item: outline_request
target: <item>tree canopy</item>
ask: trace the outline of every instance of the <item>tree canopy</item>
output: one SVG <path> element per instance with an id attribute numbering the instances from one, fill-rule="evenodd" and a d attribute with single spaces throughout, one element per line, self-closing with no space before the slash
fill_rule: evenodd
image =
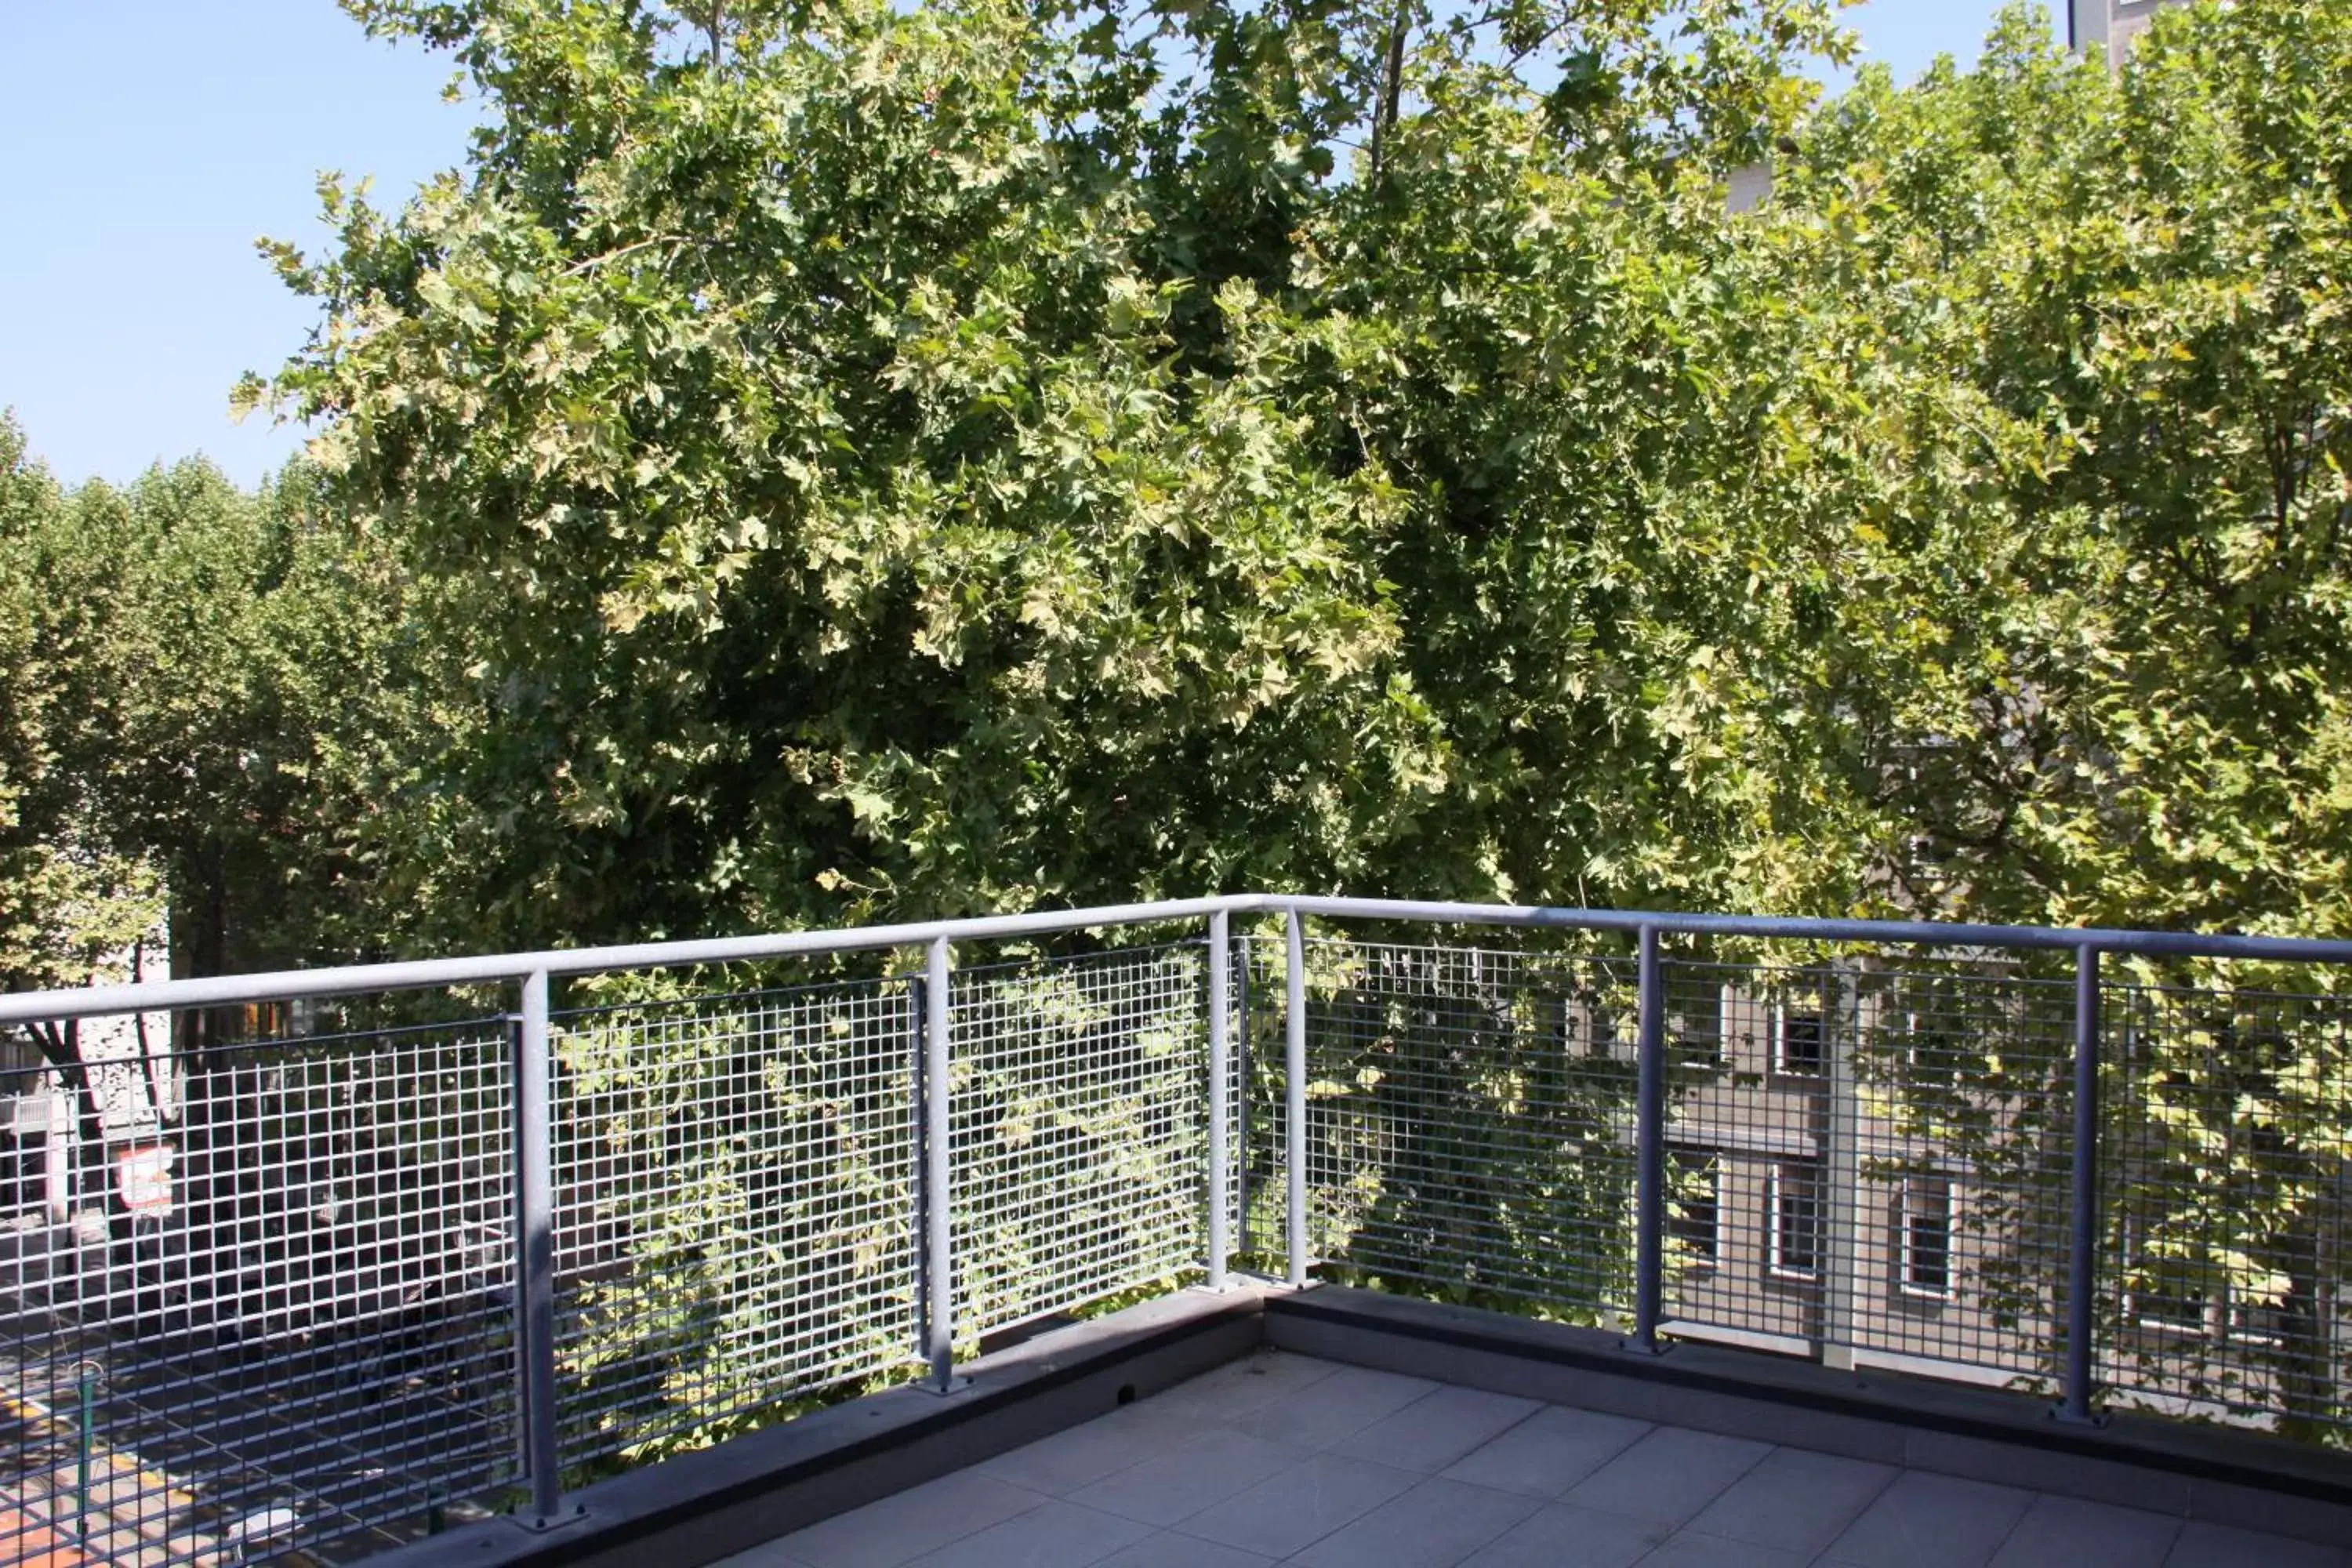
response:
<path id="1" fill-rule="evenodd" d="M 165 885 L 191 910 L 242 883 L 287 915 L 237 951 L 319 954 L 675 934 L 1255 886 L 1588 902 L 2338 930 L 2346 878 L 2342 252 L 2350 5 L 2168 13 L 2118 76 L 2060 52 L 2038 13 L 2009 12 L 1980 64 L 1900 86 L 1878 70 L 1825 106 L 1802 70 L 1846 43 L 1813 0 L 1562 0 L 1457 10 L 1418 5 L 646 5 L 629 0 L 351 0 L 365 27 L 450 51 L 486 113 L 467 163 L 392 208 L 325 181 L 334 246 L 274 261 L 320 309 L 310 344 L 247 397 L 321 421 L 315 462 L 250 499 L 194 467 L 68 496 L 7 436 L 5 515 L 12 975 L 59 978 L 119 932 L 66 933 Z M 1727 173 L 1769 153 L 1777 188 L 1756 211 L 1728 210 Z"/>

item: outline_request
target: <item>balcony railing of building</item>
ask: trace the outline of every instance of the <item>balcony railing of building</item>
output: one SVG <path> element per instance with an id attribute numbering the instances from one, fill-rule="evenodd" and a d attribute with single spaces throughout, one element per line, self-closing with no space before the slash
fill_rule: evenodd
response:
<path id="1" fill-rule="evenodd" d="M 67 1180 L 20 1161 L 14 1228 L 0 1233 L 0 1363 L 15 1449 L 0 1502 L 0 1563 L 73 1546 L 93 1560 L 156 1564 L 302 1550 L 346 1558 L 488 1509 L 552 1525 L 588 1480 L 910 1376 L 944 1388 L 983 1338 L 1104 1302 L 1253 1273 L 1302 1285 L 1317 1275 L 1615 1330 L 1645 1349 L 1698 1337 L 2012 1387 L 2077 1422 L 2125 1405 L 2343 1442 L 2352 1198 L 2352 942 L 2123 931 L 1664 914 L 1252 895 L 989 919 L 106 987 L 0 998 L 0 1027 L 143 1014 L 157 1048 L 56 1085 L 79 1126 Z"/>

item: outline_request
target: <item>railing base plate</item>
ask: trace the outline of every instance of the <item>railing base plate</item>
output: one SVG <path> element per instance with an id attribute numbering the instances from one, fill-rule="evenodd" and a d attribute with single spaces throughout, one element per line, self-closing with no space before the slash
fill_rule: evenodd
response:
<path id="1" fill-rule="evenodd" d="M 585 1507 L 573 1507 L 549 1516 L 522 1512 L 506 1516 L 510 1524 L 534 1534 L 543 1534 L 587 1522 L 593 1517 Z"/>

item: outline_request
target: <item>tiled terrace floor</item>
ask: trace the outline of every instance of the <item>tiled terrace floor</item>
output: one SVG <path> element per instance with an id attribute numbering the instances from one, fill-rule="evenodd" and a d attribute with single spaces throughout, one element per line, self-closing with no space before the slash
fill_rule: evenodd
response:
<path id="1" fill-rule="evenodd" d="M 1269 1351 L 1033 1445 L 731 1558 L 722 1568 L 1245 1568 L 1279 1562 L 1328 1568 L 2350 1568 L 2344 1552 L 2292 1540 L 1465 1389 Z"/>

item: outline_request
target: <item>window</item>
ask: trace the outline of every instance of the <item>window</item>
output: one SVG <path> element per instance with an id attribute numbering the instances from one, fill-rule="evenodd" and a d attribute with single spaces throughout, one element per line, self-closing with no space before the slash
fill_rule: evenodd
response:
<path id="1" fill-rule="evenodd" d="M 2158 1230 L 2143 1214 L 2126 1213 L 2121 1229 L 2125 1263 L 2124 1310 L 2127 1319 L 2141 1328 L 2176 1333 L 2205 1334 L 2212 1294 L 2208 1279 L 2193 1259 L 2153 1239 Z"/>
<path id="2" fill-rule="evenodd" d="M 2280 1302 L 2256 1300 L 2240 1300 L 2232 1291 L 2229 1315 L 2230 1339 L 2246 1345 L 2279 1346 L 2292 1337 L 2309 1339 L 2308 1330 L 2299 1334 L 2294 1331 L 2291 1311 Z"/>
<path id="3" fill-rule="evenodd" d="M 1820 1076 L 1826 1068 L 1826 1034 L 1824 1015 L 1818 1007 L 1805 1008 L 1777 1002 L 1773 1013 L 1773 1069 L 1776 1073 L 1807 1076 Z"/>
<path id="4" fill-rule="evenodd" d="M 1899 1198 L 1899 1280 L 1905 1293 L 1946 1300 L 1951 1293 L 1952 1190 L 1948 1179 L 1937 1176 L 1909 1176 L 1903 1180 Z"/>
<path id="5" fill-rule="evenodd" d="M 1707 1151 L 1675 1149 L 1670 1152 L 1668 1226 L 1671 1237 L 1685 1259 L 1707 1263 L 1716 1262 L 1719 1254 L 1720 1202 L 1720 1165 L 1717 1157 Z"/>
<path id="6" fill-rule="evenodd" d="M 1817 1164 L 1806 1162 L 1785 1162 L 1773 1164 L 1768 1181 L 1769 1237 L 1768 1267 L 1775 1275 L 1811 1278 L 1819 1272 L 1822 1222 L 1821 1173 Z"/>

